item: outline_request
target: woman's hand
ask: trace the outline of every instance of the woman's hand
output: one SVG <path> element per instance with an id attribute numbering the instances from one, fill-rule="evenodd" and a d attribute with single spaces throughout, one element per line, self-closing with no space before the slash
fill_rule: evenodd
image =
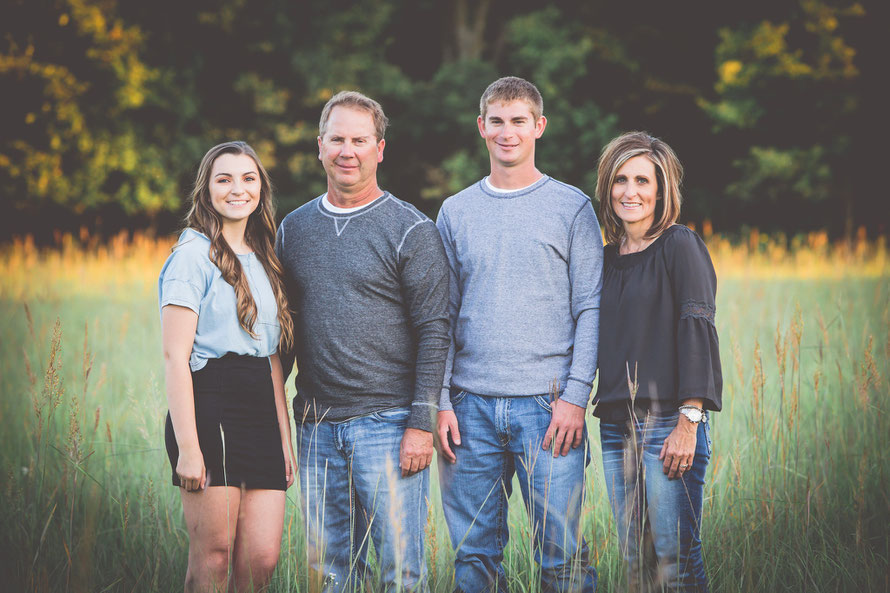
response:
<path id="1" fill-rule="evenodd" d="M 288 442 L 283 442 L 282 444 L 285 462 L 286 482 L 286 488 L 289 488 L 295 481 L 296 462 L 293 450 L 292 443 Z"/>
<path id="2" fill-rule="evenodd" d="M 665 440 L 658 457 L 664 461 L 663 472 L 671 479 L 682 477 L 683 473 L 691 467 L 693 462 L 696 448 L 698 424 L 690 422 L 684 415 L 680 414 L 677 425 L 671 433 Z"/>
<path id="3" fill-rule="evenodd" d="M 206 485 L 206 473 L 203 456 L 199 448 L 192 449 L 180 449 L 177 463 L 176 472 L 179 478 L 181 486 L 187 491 L 192 492 L 205 489 Z"/>
<path id="4" fill-rule="evenodd" d="M 295 481 L 296 464 L 291 436 L 290 417 L 286 405 L 283 371 L 279 355 L 277 352 L 270 355 L 270 370 L 273 387 L 274 397 L 285 465 L 286 488 L 290 487 Z"/>

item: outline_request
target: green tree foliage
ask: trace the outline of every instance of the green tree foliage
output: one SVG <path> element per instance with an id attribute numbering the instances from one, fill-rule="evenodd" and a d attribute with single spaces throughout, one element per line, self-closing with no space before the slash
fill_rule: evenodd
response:
<path id="1" fill-rule="evenodd" d="M 51 203 L 60 204 L 77 213 L 108 202 L 120 205 L 127 213 L 154 212 L 173 207 L 177 181 L 165 173 L 163 145 L 147 144 L 137 113 L 149 102 L 150 86 L 159 72 L 145 64 L 140 54 L 146 36 L 138 27 L 127 25 L 117 15 L 116 0 L 62 0 L 52 3 L 34 3 L 18 0 L 3 10 L 4 45 L 0 58 L 0 84 L 9 90 L 0 118 L 3 135 L 0 145 L 0 187 L 5 201 L 18 208 L 32 208 Z"/>
<path id="2" fill-rule="evenodd" d="M 596 95 L 583 92 L 583 83 L 590 74 L 591 62 L 597 58 L 599 31 L 576 23 L 565 23 L 565 18 L 554 6 L 542 10 L 514 18 L 507 28 L 509 48 L 507 52 L 510 69 L 535 82 L 545 99 L 545 113 L 548 117 L 548 126 L 537 154 L 538 167 L 562 179 L 571 180 L 592 192 L 596 182 L 596 164 L 601 148 L 617 134 L 617 116 L 604 112 L 592 98 Z"/>
<path id="3" fill-rule="evenodd" d="M 801 0 L 783 3 L 754 0 L 713 10 L 711 4 L 646 3 L 639 11 L 605 0 L 578 3 L 526 0 L 264 0 L 155 0 L 151 3 L 110 0 L 10 0 L 0 23 L 0 82 L 10 91 L 0 118 L 0 193 L 27 226 L 45 225 L 44 212 L 65 213 L 49 225 L 81 224 L 115 211 L 121 225 L 134 218 L 170 231 L 203 152 L 218 142 L 243 138 L 255 147 L 273 176 L 282 213 L 324 192 L 325 178 L 317 157 L 318 118 L 323 104 L 340 89 L 358 89 L 380 101 L 391 118 L 380 184 L 433 216 L 444 198 L 480 178 L 488 169 L 488 158 L 476 127 L 479 97 L 489 82 L 510 73 L 534 80 L 544 95 L 548 128 L 537 149 L 538 168 L 593 194 L 600 148 L 620 131 L 644 129 L 670 142 L 687 169 L 683 221 L 712 217 L 717 228 L 733 228 L 741 223 L 797 229 L 830 224 L 838 207 L 880 229 L 851 187 L 851 165 L 862 155 L 867 136 L 863 58 L 881 54 L 861 25 L 866 8 L 852 0 Z"/>
<path id="4" fill-rule="evenodd" d="M 864 7 L 856 2 L 835 3 L 824 0 L 802 0 L 786 14 L 786 20 L 765 20 L 752 24 L 721 28 L 715 54 L 718 77 L 715 87 L 718 100 L 702 102 L 702 106 L 714 121 L 714 131 L 726 137 L 736 133 L 739 152 L 733 162 L 737 175 L 725 188 L 729 197 L 771 207 L 772 216 L 786 217 L 785 224 L 793 228 L 795 219 L 814 217 L 826 221 L 826 212 L 841 204 L 848 217 L 852 217 L 852 198 L 846 185 L 860 105 L 859 91 L 855 84 L 861 74 L 855 63 L 856 51 L 844 38 L 844 24 L 864 16 Z"/>

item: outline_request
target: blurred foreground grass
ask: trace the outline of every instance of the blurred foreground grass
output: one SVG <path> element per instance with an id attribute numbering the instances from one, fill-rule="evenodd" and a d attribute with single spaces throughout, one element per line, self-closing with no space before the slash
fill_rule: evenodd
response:
<path id="1" fill-rule="evenodd" d="M 713 416 L 714 455 L 710 463 L 703 524 L 704 551 L 713 591 L 890 591 L 890 422 L 887 396 L 890 391 L 890 267 L 885 240 L 831 244 L 823 233 L 787 239 L 751 233 L 735 244 L 704 229 L 718 273 L 718 320 L 724 376 L 724 412 Z M 26 239 L 0 249 L 0 493 L 0 562 L 7 591 L 181 591 L 186 561 L 187 540 L 177 490 L 171 486 L 163 441 L 164 395 L 156 291 L 157 273 L 174 240 L 122 235 L 103 245 L 87 237 L 59 237 L 57 249 L 39 250 Z M 602 477 L 596 420 L 589 419 L 592 453 L 583 525 L 600 577 L 601 591 L 621 591 L 622 573 Z M 283 551 L 271 592 L 306 591 L 306 572 L 297 487 L 289 489 Z M 427 539 L 432 590 L 450 591 L 453 559 L 434 477 Z M 513 592 L 535 590 L 529 524 L 515 499 L 506 562 Z"/>

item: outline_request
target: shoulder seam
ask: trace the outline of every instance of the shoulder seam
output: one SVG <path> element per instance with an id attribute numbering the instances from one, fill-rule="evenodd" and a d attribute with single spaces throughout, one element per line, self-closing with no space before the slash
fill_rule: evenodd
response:
<path id="1" fill-rule="evenodd" d="M 587 199 L 578 209 L 572 218 L 572 222 L 568 229 L 569 235 L 568 239 L 569 255 L 569 259 L 571 259 L 572 248 L 574 236 L 574 230 L 578 219 L 585 208 L 589 204 L 592 208 L 592 203 Z M 583 195 L 584 195 L 580 190 L 576 190 Z"/>
<path id="2" fill-rule="evenodd" d="M 409 234 L 412 230 L 418 226 L 427 222 L 433 222 L 429 219 L 424 219 L 422 218 L 409 227 L 404 234 L 397 248 L 397 255 L 400 256 L 401 254 L 401 250 Z"/>
<path id="3" fill-rule="evenodd" d="M 390 194 L 389 197 L 393 199 L 396 204 L 409 212 L 416 218 L 418 222 L 422 222 L 428 218 L 418 211 L 417 211 L 416 207 L 397 198 L 396 198 Z"/>
<path id="4" fill-rule="evenodd" d="M 578 195 L 581 199 L 587 202 L 591 202 L 591 198 L 578 188 L 556 179 L 550 176 L 550 180 Z"/>

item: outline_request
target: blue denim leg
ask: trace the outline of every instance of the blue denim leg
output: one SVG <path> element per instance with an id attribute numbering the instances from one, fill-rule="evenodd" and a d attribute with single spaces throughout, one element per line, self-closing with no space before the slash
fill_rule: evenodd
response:
<path id="1" fill-rule="evenodd" d="M 407 407 L 369 414 L 343 424 L 343 444 L 350 450 L 353 485 L 358 501 L 368 512 L 371 533 L 381 573 L 381 591 L 427 591 L 424 540 L 429 492 L 429 468 L 403 479 L 399 465 L 400 447 L 410 412 Z"/>
<path id="2" fill-rule="evenodd" d="M 349 461 L 338 439 L 337 431 L 338 425 L 328 422 L 298 424 L 299 460 L 301 503 L 307 538 L 306 544 L 308 568 L 324 578 L 324 591 L 352 591 L 364 578 L 368 548 L 365 536 L 367 531 L 366 514 L 356 510 L 356 501 L 350 480 Z"/>
<path id="3" fill-rule="evenodd" d="M 542 567 L 542 589 L 546 591 L 594 591 L 596 579 L 595 570 L 587 564 L 587 547 L 579 537 L 579 525 L 585 463 L 587 458 L 586 444 L 555 460 L 540 447 L 550 421 L 549 403 L 544 398 L 522 397 L 488 397 L 460 392 L 454 395 L 452 403 L 458 420 L 462 443 L 456 450 L 457 461 L 454 465 L 441 461 L 439 466 L 445 516 L 456 552 L 455 581 L 458 590 L 470 593 L 485 591 L 506 591 L 506 578 L 502 564 L 503 552 L 508 540 L 507 507 L 514 472 L 518 472 L 523 497 L 534 525 L 536 559 Z"/>
<path id="4" fill-rule="evenodd" d="M 496 419 L 496 405 L 499 398 L 489 398 L 461 392 L 453 395 L 452 405 L 458 421 L 462 444 L 455 448 L 457 462 L 451 465 L 439 457 L 439 473 L 444 513 L 455 552 L 455 590 L 471 593 L 486 591 L 507 592 L 506 578 L 502 564 L 503 552 L 509 537 L 507 522 L 507 502 L 511 492 L 514 469 L 512 455 L 507 454 L 498 425 L 504 425 L 504 419 Z"/>
<path id="5" fill-rule="evenodd" d="M 671 591 L 706 593 L 709 589 L 701 552 L 700 525 L 705 474 L 711 451 L 710 425 L 702 422 L 698 428 L 696 450 L 692 466 L 680 479 L 669 480 L 663 472 L 663 461 L 658 458 L 664 441 L 678 423 L 678 414 L 665 417 L 647 417 L 626 425 L 600 423 L 606 484 L 619 536 L 620 548 L 627 562 L 629 583 L 632 590 L 653 579 L 657 585 Z"/>
<path id="6" fill-rule="evenodd" d="M 545 592 L 592 592 L 596 589 L 597 575 L 594 567 L 590 566 L 588 546 L 580 534 L 580 517 L 584 494 L 584 472 L 589 459 L 588 439 L 585 431 L 582 445 L 563 456 L 553 457 L 552 450 L 544 451 L 541 446 L 551 420 L 551 407 L 548 399 L 542 396 L 509 398 L 511 425 L 510 449 L 516 459 L 516 472 L 526 507 L 533 522 L 535 557 L 541 568 L 541 590 Z"/>
<path id="7" fill-rule="evenodd" d="M 300 469 L 303 503 L 306 510 L 307 542 L 310 568 L 327 574 L 328 591 L 350 591 L 371 575 L 367 570 L 368 541 L 373 541 L 380 568 L 380 590 L 426 591 L 426 572 L 424 552 L 424 529 L 426 524 L 429 483 L 429 469 L 406 478 L 399 476 L 399 451 L 409 412 L 408 408 L 399 408 L 341 422 L 305 423 L 301 431 Z"/>

